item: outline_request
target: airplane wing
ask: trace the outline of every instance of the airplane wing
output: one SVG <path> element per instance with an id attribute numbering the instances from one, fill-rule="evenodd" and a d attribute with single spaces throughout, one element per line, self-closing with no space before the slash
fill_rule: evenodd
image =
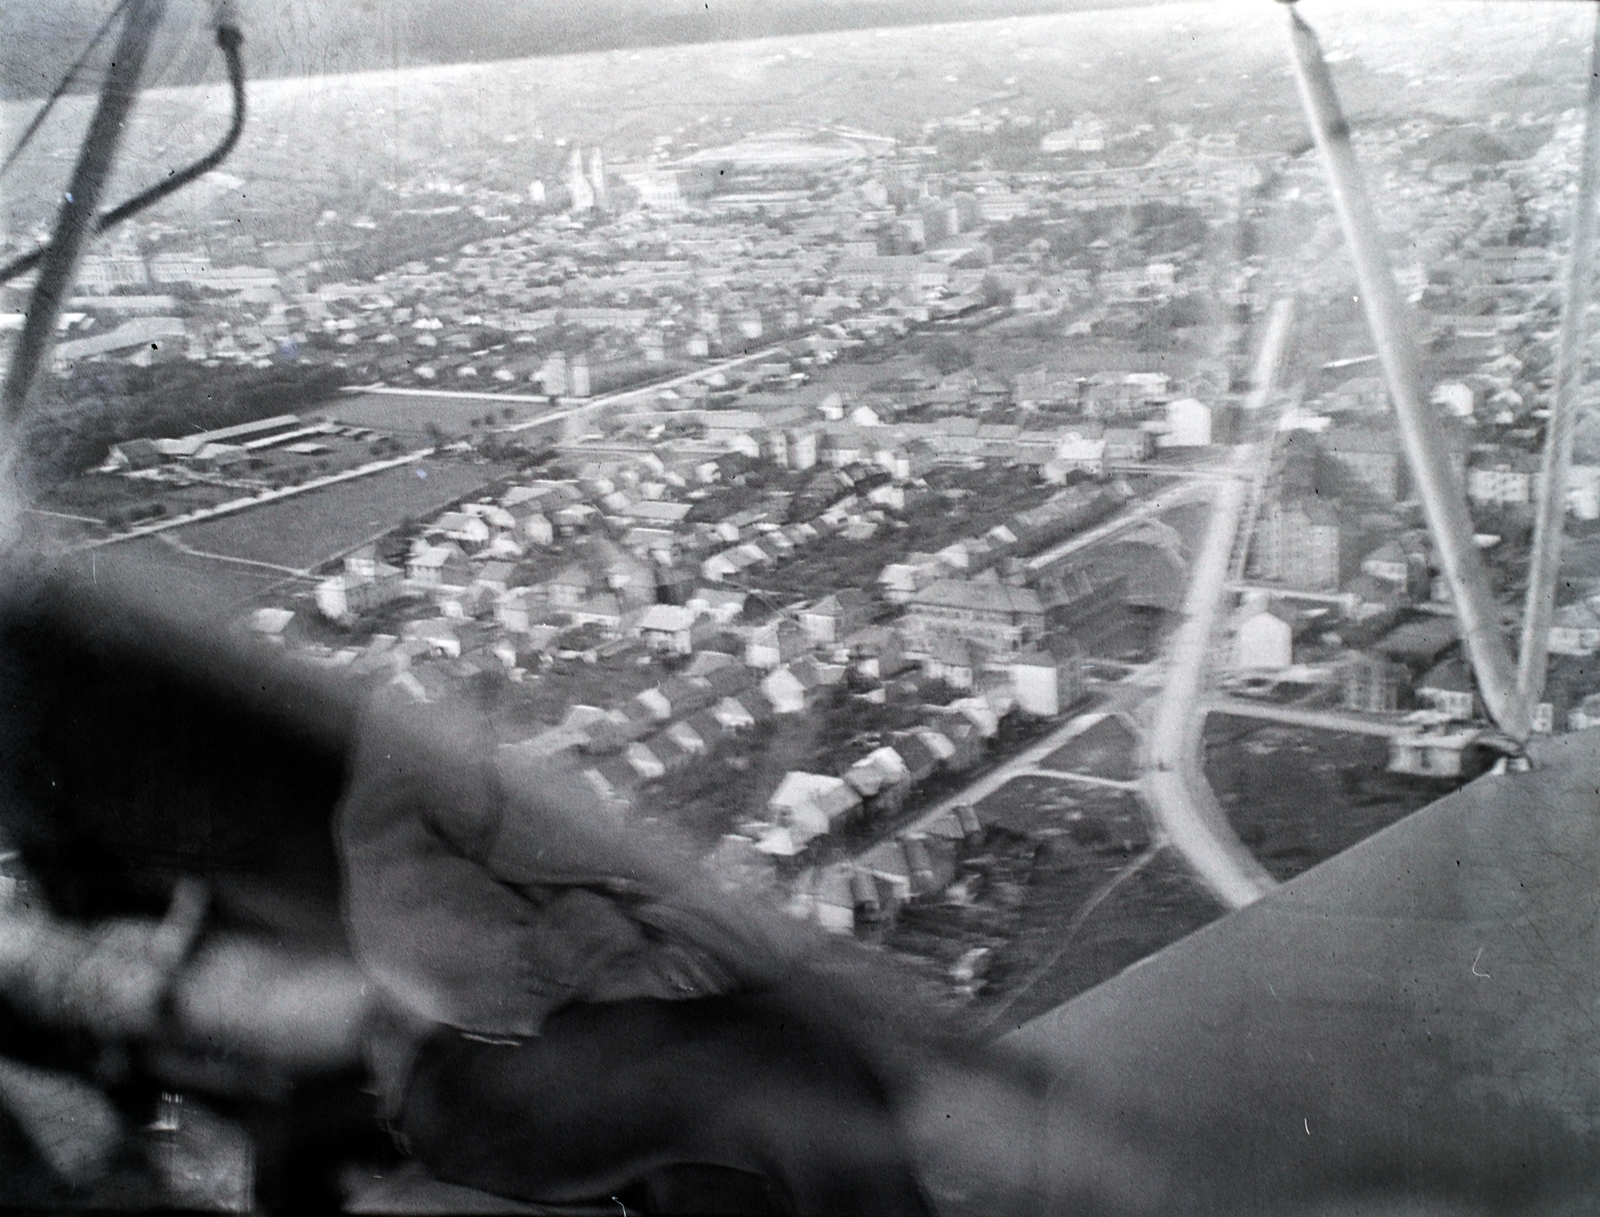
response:
<path id="1" fill-rule="evenodd" d="M 1043 1059 L 1055 1078 L 1036 1145 L 1044 1197 L 1062 1199 L 1076 1184 L 1073 1147 L 1090 1124 L 1129 1161 L 1140 1163 L 1150 1210 L 1168 1213 L 1429 1212 L 1577 1212 L 1592 1198 L 1600 1170 L 1600 1030 L 1595 947 L 1600 946 L 1600 730 L 1540 741 L 1533 772 L 1481 778 L 1009 1035 L 1009 1043 Z"/>

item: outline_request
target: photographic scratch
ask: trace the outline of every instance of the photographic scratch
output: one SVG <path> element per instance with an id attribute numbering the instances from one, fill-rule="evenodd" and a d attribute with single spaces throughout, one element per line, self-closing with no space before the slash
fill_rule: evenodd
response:
<path id="1" fill-rule="evenodd" d="M 1472 974 L 1476 977 L 1483 979 L 1490 979 L 1490 974 L 1478 971 L 1478 964 L 1486 948 L 1480 947 L 1471 966 Z"/>

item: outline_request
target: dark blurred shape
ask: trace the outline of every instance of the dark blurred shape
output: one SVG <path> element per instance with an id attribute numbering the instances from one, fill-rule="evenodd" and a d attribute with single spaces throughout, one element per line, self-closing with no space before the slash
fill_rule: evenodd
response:
<path id="1" fill-rule="evenodd" d="M 572 1006 L 549 1019 L 542 1035 L 513 1044 L 490 1044 L 445 1029 L 423 1047 L 399 1127 L 406 1144 L 443 1179 L 512 1196 L 571 1202 L 628 1191 L 650 1198 L 651 1213 L 929 1214 L 888 1094 L 846 1029 L 806 1017 L 801 1005 L 776 994 L 679 1001 L 646 1000 Z"/>
<path id="2" fill-rule="evenodd" d="M 343 950 L 330 815 L 342 785 L 345 742 L 351 737 L 357 690 L 266 655 L 230 631 L 212 605 L 170 603 L 153 588 L 121 586 L 102 578 L 100 587 L 13 570 L 7 573 L 0 625 L 0 817 L 51 909 L 85 921 L 116 915 L 162 916 L 182 875 L 204 879 L 213 894 L 213 924 L 266 932 L 279 939 Z"/>
<path id="3" fill-rule="evenodd" d="M 257 1202 L 275 1211 L 334 1202 L 338 1161 L 351 1155 L 393 1159 L 364 1086 L 358 1038 L 367 1003 L 340 924 L 331 813 L 341 788 L 356 691 L 267 655 L 229 631 L 220 607 L 164 595 L 158 585 L 109 581 L 85 585 L 18 558 L 0 576 L 0 830 L 21 852 L 27 900 L 73 980 L 49 1001 L 30 1000 L 11 972 L 0 998 L 0 1034 L 6 1055 L 25 1068 L 51 1070 L 109 1098 L 120 1122 L 108 1180 L 88 1189 L 11 1137 L 0 1205 L 47 1203 L 82 1205 L 183 1203 L 161 1180 L 158 1157 L 143 1132 L 165 1090 L 203 1097 L 252 1147 Z M 94 1013 L 127 989 L 127 972 L 109 989 L 72 960 L 93 961 L 125 938 L 137 957 L 167 955 L 199 925 L 198 883 L 207 894 L 202 940 L 183 960 L 155 1021 Z M 213 1154 L 214 1174 L 233 1153 L 229 1133 L 172 1149 L 189 1172 L 197 1154 Z"/>
<path id="4" fill-rule="evenodd" d="M 341 800 L 369 819 L 363 881 L 402 900 L 356 923 L 394 943 L 377 957 L 387 980 L 413 934 L 390 916 L 410 896 L 424 897 L 414 942 L 435 941 L 491 995 L 505 979 L 474 937 L 506 929 L 494 890 L 531 921 L 543 906 L 566 912 L 520 947 L 520 975 L 542 964 L 567 927 L 579 929 L 573 974 L 511 1025 L 482 1023 L 467 1005 L 424 1011 L 422 1065 L 399 1112 L 408 1143 L 446 1180 L 508 1194 L 569 1201 L 613 1193 L 660 1211 L 747 1211 L 757 1197 L 770 1212 L 924 1212 L 908 1122 L 929 1069 L 982 1053 L 962 1048 L 906 981 L 858 946 L 727 900 L 682 848 L 604 818 L 551 776 L 498 773 L 484 786 L 493 743 L 461 732 L 472 719 L 426 705 L 406 721 L 412 740 L 366 734 L 401 764 L 357 767 L 368 693 L 358 682 L 294 663 L 231 628 L 220 605 L 170 599 L 153 580 L 83 582 L 18 562 L 0 605 L 0 826 L 22 851 L 34 894 L 73 924 L 163 916 L 184 882 L 203 881 L 211 902 L 204 935 L 173 982 L 164 1024 L 118 1048 L 123 1126 L 159 1123 L 163 1092 L 184 1092 L 246 1135 L 255 1159 L 255 1203 L 276 1212 L 330 1204 L 350 1162 L 394 1162 L 356 1055 L 375 984 L 358 970 L 341 914 L 341 878 L 332 825 Z M 111 1041 L 100 1034 L 42 1023 L 23 1058 L 93 1082 Z M 640 941 L 617 955 L 606 933 L 585 947 L 594 927 L 625 922 Z M 457 846 L 409 815 L 421 806 L 456 827 Z M 565 836 L 522 812 L 578 813 Z M 467 871 L 481 865 L 487 903 L 465 900 Z M 484 1043 L 461 1032 L 510 1032 L 513 1043 Z M 416 865 L 438 852 L 440 887 Z M 569 1138 L 558 1163 L 531 1152 Z M 545 1037 L 523 1039 L 555 1010 Z"/>

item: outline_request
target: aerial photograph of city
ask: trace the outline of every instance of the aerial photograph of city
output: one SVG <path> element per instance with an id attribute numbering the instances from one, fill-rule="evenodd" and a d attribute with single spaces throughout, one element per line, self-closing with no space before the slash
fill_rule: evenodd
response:
<path id="1" fill-rule="evenodd" d="M 16 0 L 0 24 L 0 1209 L 693 1214 L 1580 1214 L 1600 1196 L 1600 376 L 1589 368 L 1600 147 L 1600 6 L 1557 0 L 811 0 L 527 5 L 508 0 Z"/>

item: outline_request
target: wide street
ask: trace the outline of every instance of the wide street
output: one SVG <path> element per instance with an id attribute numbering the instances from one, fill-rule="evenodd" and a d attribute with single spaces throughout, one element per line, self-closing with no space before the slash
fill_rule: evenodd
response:
<path id="1" fill-rule="evenodd" d="M 1199 879 L 1229 908 L 1243 908 L 1274 888 L 1276 882 L 1239 839 L 1204 775 L 1202 747 L 1208 668 L 1229 601 L 1230 568 L 1246 527 L 1252 497 L 1266 473 L 1271 447 L 1271 433 L 1234 446 L 1228 464 L 1241 476 L 1211 483 L 1212 510 L 1205 537 L 1190 566 L 1190 582 L 1182 609 L 1182 623 L 1168 638 L 1162 657 L 1165 676 L 1146 735 L 1142 791 L 1149 810 L 1171 843 L 1182 852 Z M 1254 389 L 1246 405 L 1246 416 L 1261 421 L 1288 335 L 1293 308 L 1282 300 L 1273 309 L 1254 372 Z"/>

